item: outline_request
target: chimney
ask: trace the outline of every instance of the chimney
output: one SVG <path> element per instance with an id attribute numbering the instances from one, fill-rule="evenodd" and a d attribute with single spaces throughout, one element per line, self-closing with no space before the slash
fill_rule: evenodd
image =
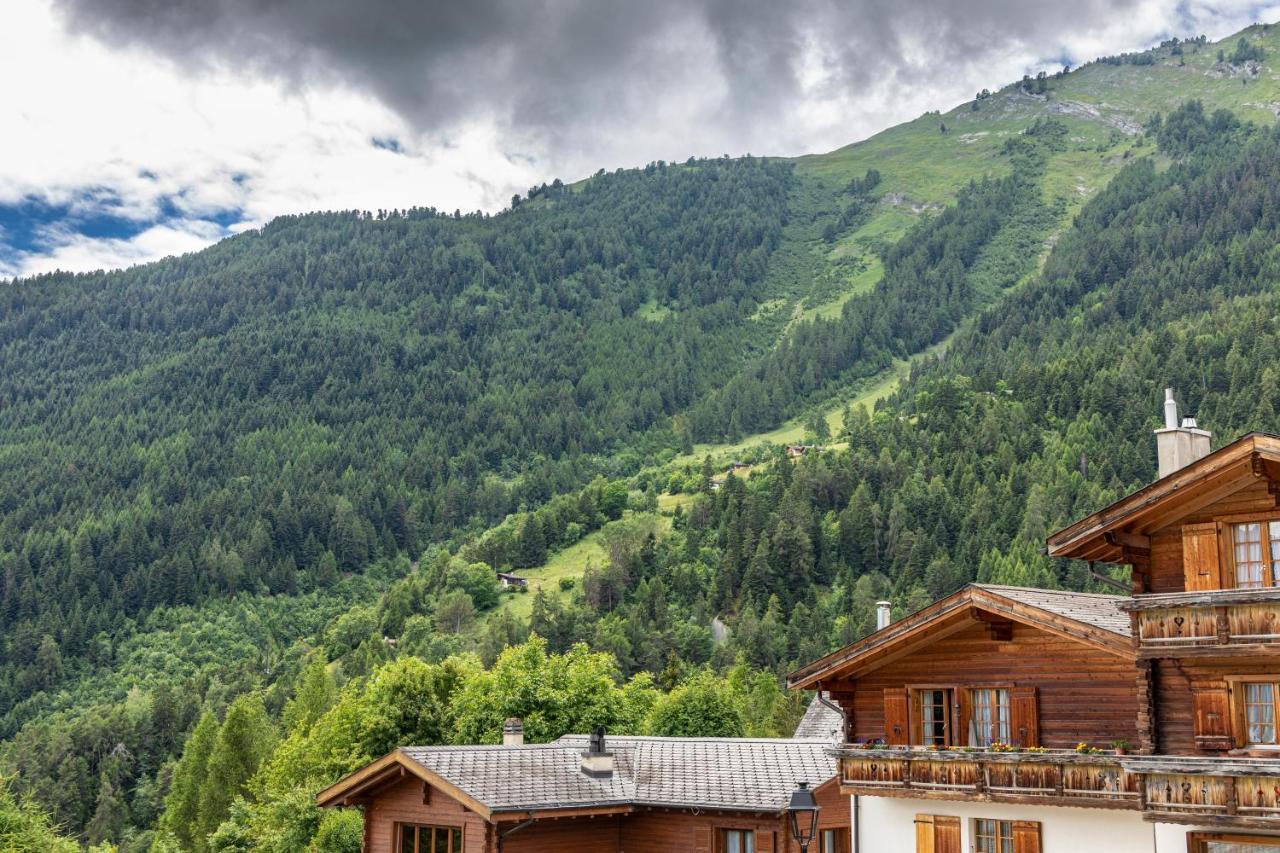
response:
<path id="1" fill-rule="evenodd" d="M 599 778 L 607 778 L 613 774 L 614 766 L 614 758 L 612 753 L 607 751 L 605 745 L 605 728 L 601 726 L 596 728 L 590 738 L 588 751 L 581 754 L 581 771 L 588 776 Z"/>
<path id="2" fill-rule="evenodd" d="M 518 747 L 524 745 L 524 733 L 522 721 L 520 718 L 511 717 L 506 720 L 503 729 L 503 745 L 509 747 Z"/>
<path id="3" fill-rule="evenodd" d="M 1194 416 L 1185 416 L 1179 424 L 1177 405 L 1171 388 L 1165 388 L 1164 427 L 1156 431 L 1158 458 L 1158 477 L 1163 478 L 1200 459 L 1209 454 L 1211 433 L 1198 427 Z"/>
<path id="4" fill-rule="evenodd" d="M 881 630 L 887 627 L 892 621 L 891 610 L 891 602 L 884 600 L 876 602 L 876 630 Z"/>

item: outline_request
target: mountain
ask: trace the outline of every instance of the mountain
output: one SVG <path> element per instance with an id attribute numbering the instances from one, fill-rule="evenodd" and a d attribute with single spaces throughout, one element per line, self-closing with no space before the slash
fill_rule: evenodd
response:
<path id="1" fill-rule="evenodd" d="M 38 801 L 74 832 L 148 845 L 184 742 L 203 712 L 277 721 L 318 656 L 353 695 L 390 660 L 476 651 L 485 665 L 534 630 L 556 652 L 582 640 L 610 655 L 624 676 L 649 672 L 668 690 L 704 664 L 723 671 L 737 659 L 772 674 L 866 633 L 879 596 L 909 608 L 969 580 L 1081 587 L 1097 584 L 1078 566 L 1046 560 L 1037 549 L 1048 529 L 1152 478 L 1151 434 L 1167 384 L 1223 439 L 1247 428 L 1280 429 L 1280 378 L 1275 371 L 1280 140 L 1270 126 L 1280 101 L 1280 31 L 1260 25 L 1217 45 L 1193 39 L 1012 86 L 818 158 L 687 161 L 540 187 L 500 216 L 419 211 L 292 216 L 199 253 L 122 272 L 13 281 L 0 292 L 0 624 L 6 630 L 0 692 L 3 763 L 18 794 Z M 833 450 L 790 462 L 763 438 L 802 434 L 836 431 Z M 498 595 L 490 566 L 526 568 L 537 593 Z M 751 466 L 713 487 L 730 460 Z"/>

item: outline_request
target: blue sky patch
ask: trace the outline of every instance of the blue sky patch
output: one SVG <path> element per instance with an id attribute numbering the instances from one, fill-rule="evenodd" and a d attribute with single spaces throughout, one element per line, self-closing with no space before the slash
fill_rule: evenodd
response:
<path id="1" fill-rule="evenodd" d="M 243 218 L 243 211 L 237 208 L 223 209 L 196 217 L 181 209 L 177 195 L 159 198 L 154 216 L 140 218 L 126 211 L 118 195 L 108 187 L 85 188 L 73 201 L 56 203 L 31 195 L 11 204 L 0 204 L 0 268 L 15 267 L 23 256 L 48 252 L 76 236 L 93 239 L 126 241 L 157 225 L 194 219 L 212 223 L 225 231 Z"/>

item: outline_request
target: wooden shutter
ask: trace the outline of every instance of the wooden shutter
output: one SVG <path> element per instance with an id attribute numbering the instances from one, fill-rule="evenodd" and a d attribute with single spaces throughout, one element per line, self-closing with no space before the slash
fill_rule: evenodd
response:
<path id="1" fill-rule="evenodd" d="M 1222 531 L 1220 523 L 1215 522 L 1182 525 L 1184 582 L 1186 591 L 1218 590 L 1223 588 L 1221 567 L 1222 563 L 1220 545 Z"/>
<path id="2" fill-rule="evenodd" d="M 917 814 L 914 821 L 916 841 L 916 853 L 934 853 L 935 834 L 934 829 L 934 816 L 925 814 Z"/>
<path id="3" fill-rule="evenodd" d="M 696 827 L 693 832 L 694 853 L 712 853 L 712 830 L 708 827 Z"/>
<path id="4" fill-rule="evenodd" d="M 916 814 L 915 819 L 916 849 L 917 853 L 961 853 L 961 835 L 960 818 L 955 816 Z"/>
<path id="5" fill-rule="evenodd" d="M 773 853 L 774 849 L 774 834 L 771 832 L 754 832 L 754 839 L 756 853 Z"/>
<path id="6" fill-rule="evenodd" d="M 1032 821 L 1012 821 L 1012 832 L 1014 853 L 1041 853 L 1042 847 L 1040 823 Z"/>
<path id="7" fill-rule="evenodd" d="M 909 741 L 909 716 L 908 691 L 904 688 L 885 688 L 884 693 L 884 739 L 886 744 L 897 746 L 907 745 Z"/>
<path id="8" fill-rule="evenodd" d="M 1206 750 L 1225 750 L 1234 747 L 1231 723 L 1230 704 L 1230 695 L 1227 688 L 1212 683 L 1206 684 L 1192 683 L 1193 711 L 1193 729 L 1195 741 L 1198 748 Z"/>
<path id="9" fill-rule="evenodd" d="M 954 706 L 952 739 L 953 745 L 964 746 L 974 746 L 969 741 L 969 732 L 973 716 L 971 690 L 958 688 L 954 692 Z"/>
<path id="10" fill-rule="evenodd" d="M 940 816 L 934 816 L 934 853 L 961 853 L 961 835 L 960 818 L 955 816 Z"/>
<path id="11" fill-rule="evenodd" d="M 1016 744 L 1024 748 L 1040 745 L 1039 741 L 1037 695 L 1037 687 L 1014 687 L 1010 689 L 1010 735 Z"/>

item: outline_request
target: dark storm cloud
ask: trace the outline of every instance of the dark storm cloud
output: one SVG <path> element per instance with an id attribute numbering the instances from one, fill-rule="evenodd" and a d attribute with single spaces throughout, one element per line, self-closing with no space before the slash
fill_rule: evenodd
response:
<path id="1" fill-rule="evenodd" d="M 56 0 L 72 29 L 95 34 L 107 43 L 138 43 L 186 64 L 244 67 L 280 76 L 299 85 L 337 79 L 371 91 L 421 130 L 445 134 L 468 118 L 490 119 L 542 141 L 571 142 L 585 134 L 615 134 L 662 119 L 665 105 L 694 97 L 715 99 L 707 121 L 720 127 L 715 139 L 737 134 L 748 140 L 787 113 L 797 100 L 885 86 L 914 86 L 940 74 L 970 72 L 994 54 L 1020 48 L 1039 56 L 1055 55 L 1066 34 L 1084 35 L 1095 22 L 1114 22 L 1136 4 L 1111 0 L 973 0 L 866 0 L 840 3 L 817 0 L 637 0 L 469 0 L 455 3 L 379 0 Z M 805 67 L 819 60 L 826 92 L 802 91 Z"/>

